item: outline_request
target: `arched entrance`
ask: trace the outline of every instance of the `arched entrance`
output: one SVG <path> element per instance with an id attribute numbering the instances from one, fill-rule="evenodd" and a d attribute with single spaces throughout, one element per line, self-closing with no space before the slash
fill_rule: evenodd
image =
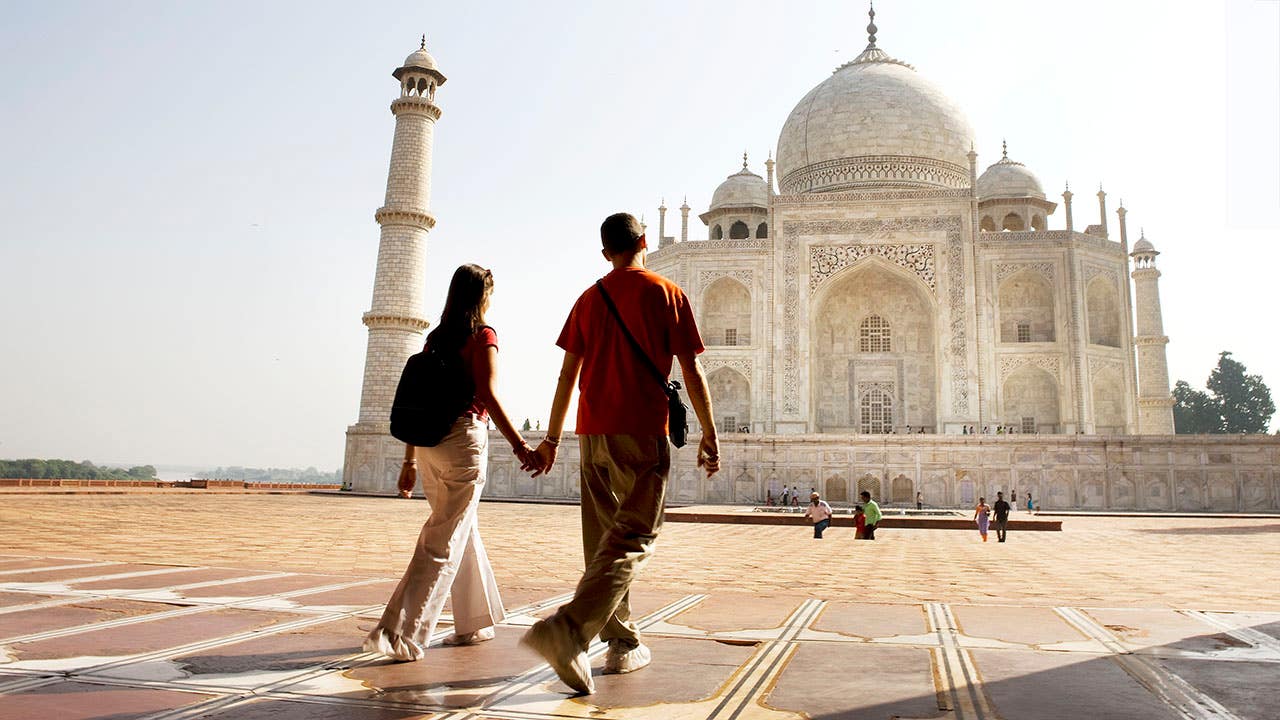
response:
<path id="1" fill-rule="evenodd" d="M 881 433 L 908 425 L 929 428 L 936 427 L 937 405 L 935 306 L 927 287 L 918 278 L 874 257 L 858 264 L 831 280 L 814 298 L 811 308 L 812 327 L 810 379 L 814 429 L 829 433 Z"/>

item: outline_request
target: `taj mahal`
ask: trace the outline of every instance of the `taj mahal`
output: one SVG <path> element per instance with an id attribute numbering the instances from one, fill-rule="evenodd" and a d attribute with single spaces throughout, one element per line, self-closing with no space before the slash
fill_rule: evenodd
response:
<path id="1" fill-rule="evenodd" d="M 911 65 L 881 48 L 872 10 L 866 49 L 812 87 L 783 121 L 775 149 L 758 175 L 747 158 L 715 189 L 709 208 L 697 215 L 707 239 L 691 237 L 689 204 L 681 203 L 679 232 L 668 236 L 666 202 L 659 207 L 657 232 L 649 225 L 649 268 L 677 282 L 690 297 L 708 350 L 700 357 L 709 382 L 722 446 L 722 472 L 708 479 L 695 470 L 693 451 L 674 453 L 669 502 L 755 504 L 785 485 L 819 489 L 832 503 L 846 502 L 864 488 L 888 504 L 910 502 L 919 491 L 930 505 L 955 507 L 999 490 L 1033 493 L 1041 507 L 1152 510 L 1280 510 L 1280 443 L 1265 437 L 1175 436 L 1159 290 L 1158 250 L 1144 235 L 1131 243 L 1123 205 L 1109 212 L 1104 190 L 1078 208 L 1066 183 L 1058 203 L 1017 152 L 1002 147 L 999 159 L 982 167 L 965 112 Z M 352 490 L 392 494 L 403 446 L 387 434 L 390 403 L 404 360 L 422 347 L 425 238 L 435 221 L 429 210 L 431 145 L 440 109 L 435 96 L 446 80 L 424 43 L 392 74 L 401 85 L 385 203 L 374 215 L 382 228 L 372 305 L 363 317 L 369 336 L 359 420 L 348 429 L 343 485 Z M 493 442 L 486 497 L 572 499 L 578 493 L 576 443 L 567 441 L 561 461 L 549 475 L 533 479 L 522 473 L 501 442 Z"/>

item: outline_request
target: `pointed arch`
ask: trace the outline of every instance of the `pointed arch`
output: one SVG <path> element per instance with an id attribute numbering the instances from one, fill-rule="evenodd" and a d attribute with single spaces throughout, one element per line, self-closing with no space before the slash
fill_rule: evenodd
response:
<path id="1" fill-rule="evenodd" d="M 732 277 L 722 277 L 711 284 L 703 293 L 702 306 L 702 328 L 705 341 L 708 345 L 744 346 L 751 344 L 752 328 L 752 306 L 751 293 L 743 283 Z"/>
<path id="2" fill-rule="evenodd" d="M 1120 333 L 1121 317 L 1119 296 L 1113 282 L 1104 275 L 1099 275 L 1090 282 L 1086 290 L 1086 310 L 1089 342 L 1093 344 L 1116 348 L 1120 347 Z"/>
<path id="3" fill-rule="evenodd" d="M 1053 288 L 1046 277 L 1032 269 L 1025 269 L 1004 280 L 998 287 L 999 327 L 999 337 L 1001 343 L 1030 342 L 1055 342 L 1056 330 Z"/>
<path id="4" fill-rule="evenodd" d="M 1047 370 L 1031 365 L 1024 365 L 1009 375 L 1002 384 L 1001 396 L 1004 422 L 1025 431 L 1031 429 L 1044 434 L 1057 433 L 1060 423 L 1059 389 L 1057 380 Z"/>
<path id="5" fill-rule="evenodd" d="M 735 369 L 725 366 L 713 371 L 708 377 L 707 383 L 711 395 L 715 400 L 716 425 L 720 433 L 736 433 L 743 427 L 751 427 L 751 394 L 750 379 Z"/>

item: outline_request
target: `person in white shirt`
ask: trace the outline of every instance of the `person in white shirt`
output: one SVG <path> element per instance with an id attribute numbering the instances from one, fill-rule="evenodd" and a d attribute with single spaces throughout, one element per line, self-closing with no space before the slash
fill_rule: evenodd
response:
<path id="1" fill-rule="evenodd" d="M 810 493 L 810 503 L 805 512 L 805 517 L 811 519 L 814 524 L 814 539 L 822 539 L 826 528 L 831 525 L 832 509 L 828 503 L 820 499 L 820 494 L 815 491 Z"/>

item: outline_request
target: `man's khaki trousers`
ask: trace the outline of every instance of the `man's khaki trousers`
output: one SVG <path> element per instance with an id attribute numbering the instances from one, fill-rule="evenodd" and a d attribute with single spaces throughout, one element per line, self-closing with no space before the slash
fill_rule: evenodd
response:
<path id="1" fill-rule="evenodd" d="M 602 641 L 620 644 L 627 650 L 641 643 L 637 627 L 630 619 L 629 587 L 652 555 L 662 520 L 665 494 L 670 466 L 669 449 L 666 436 L 583 435 L 579 437 L 581 460 L 581 508 L 583 543 L 586 567 L 572 600 L 560 609 L 553 621 L 567 625 L 574 640 L 584 649 L 598 633 Z"/>

